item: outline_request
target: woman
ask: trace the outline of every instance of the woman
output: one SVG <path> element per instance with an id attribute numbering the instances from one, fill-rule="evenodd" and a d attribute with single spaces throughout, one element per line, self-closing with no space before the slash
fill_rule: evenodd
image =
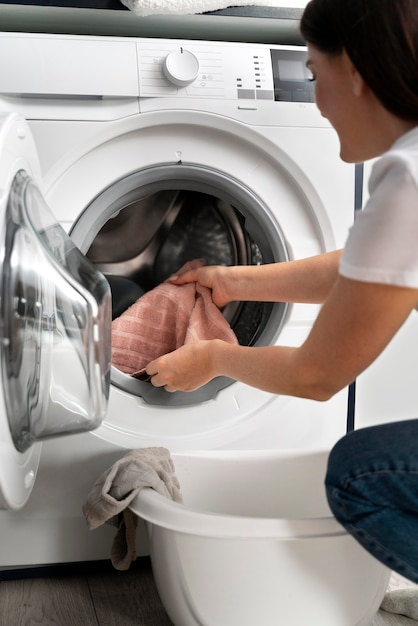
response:
<path id="1" fill-rule="evenodd" d="M 306 341 L 299 347 L 248 347 L 232 345 L 216 340 L 187 346 L 153 361 L 146 368 L 154 386 L 164 386 L 167 391 L 191 391 L 221 374 L 273 393 L 325 400 L 354 380 L 384 349 L 418 303 L 418 6 L 416 0 L 312 0 L 307 6 L 301 21 L 301 32 L 308 45 L 308 65 L 316 82 L 316 102 L 320 111 L 331 123 L 339 137 L 341 159 L 353 163 L 380 157 L 374 166 L 370 182 L 370 199 L 351 229 L 345 249 L 303 260 L 253 267 L 204 267 L 172 279 L 177 285 L 196 280 L 212 289 L 214 302 L 220 307 L 233 300 L 308 302 L 322 303 L 321 311 Z M 337 519 L 377 558 L 406 577 L 418 583 L 418 419 L 356 431 L 343 438 L 331 452 L 326 482 L 329 503 Z"/>

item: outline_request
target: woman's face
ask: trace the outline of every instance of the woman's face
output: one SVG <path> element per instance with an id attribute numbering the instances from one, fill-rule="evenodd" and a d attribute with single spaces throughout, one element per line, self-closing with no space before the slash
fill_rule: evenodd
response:
<path id="1" fill-rule="evenodd" d="M 308 57 L 307 64 L 316 82 L 315 90 L 317 106 L 322 115 L 327 118 L 338 134 L 340 145 L 340 157 L 346 162 L 357 163 L 377 157 L 390 148 L 398 138 L 416 126 L 416 122 L 408 122 L 389 112 L 374 94 L 353 65 L 346 52 L 334 55 L 323 53 L 313 46 L 308 44 Z"/>
<path id="2" fill-rule="evenodd" d="M 336 131 L 340 141 L 340 155 L 343 160 L 349 162 L 358 162 L 364 159 L 364 134 L 362 129 L 364 116 L 358 92 L 357 80 L 361 79 L 355 70 L 345 52 L 335 55 L 323 53 L 313 46 L 308 44 L 308 56 L 307 65 L 311 72 L 315 81 L 315 87 L 316 103 L 321 114 L 327 118 Z"/>

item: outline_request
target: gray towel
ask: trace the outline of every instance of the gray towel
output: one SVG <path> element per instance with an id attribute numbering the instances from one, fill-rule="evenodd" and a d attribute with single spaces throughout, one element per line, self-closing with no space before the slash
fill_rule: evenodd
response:
<path id="1" fill-rule="evenodd" d="M 380 607 L 384 611 L 405 616 L 418 621 L 418 589 L 414 588 L 406 588 L 388 592 L 385 596 Z"/>
<path id="2" fill-rule="evenodd" d="M 111 554 L 112 563 L 115 568 L 121 570 L 128 569 L 132 561 L 136 559 L 135 542 L 135 533 L 137 522 L 136 516 L 128 509 L 129 505 L 143 487 L 150 487 L 162 495 L 177 502 L 182 501 L 179 483 L 175 474 L 174 465 L 169 452 L 166 448 L 159 447 L 131 450 L 100 476 L 93 486 L 82 509 L 91 530 L 107 522 L 117 527 L 117 532 L 112 545 Z"/>

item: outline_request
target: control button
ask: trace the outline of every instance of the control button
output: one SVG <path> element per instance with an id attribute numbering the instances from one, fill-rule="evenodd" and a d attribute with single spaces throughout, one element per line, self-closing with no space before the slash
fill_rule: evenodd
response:
<path id="1" fill-rule="evenodd" d="M 173 84 L 177 86 L 183 87 L 194 82 L 198 75 L 199 69 L 199 62 L 194 54 L 181 48 L 179 50 L 171 52 L 165 59 L 163 65 L 163 71 L 166 78 Z"/>
<path id="2" fill-rule="evenodd" d="M 288 102 L 292 102 L 292 92 L 279 89 L 276 94 L 275 99 L 278 101 Z"/>
<path id="3" fill-rule="evenodd" d="M 237 89 L 237 95 L 238 99 L 255 99 L 255 90 L 251 89 Z"/>
<path id="4" fill-rule="evenodd" d="M 274 100 L 274 92 L 271 90 L 263 90 L 261 89 L 256 91 L 256 98 L 260 100 L 264 99 L 265 100 Z"/>
<path id="5" fill-rule="evenodd" d="M 309 92 L 297 90 L 292 92 L 292 101 L 295 102 L 310 102 L 310 96 Z"/>

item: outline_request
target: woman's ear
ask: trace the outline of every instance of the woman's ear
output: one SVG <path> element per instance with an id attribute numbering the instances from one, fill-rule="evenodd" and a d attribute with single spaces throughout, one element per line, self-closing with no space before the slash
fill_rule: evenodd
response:
<path id="1" fill-rule="evenodd" d="M 355 96 L 360 96 L 364 93 L 366 88 L 366 84 L 363 78 L 355 68 L 353 67 L 352 77 L 353 91 L 353 92 Z"/>
<path id="2" fill-rule="evenodd" d="M 350 76 L 352 84 L 353 92 L 355 96 L 361 96 L 364 92 L 366 88 L 366 84 L 362 76 L 357 70 L 353 64 L 350 58 L 345 51 L 343 53 L 344 57 L 344 61 L 347 70 Z"/>

